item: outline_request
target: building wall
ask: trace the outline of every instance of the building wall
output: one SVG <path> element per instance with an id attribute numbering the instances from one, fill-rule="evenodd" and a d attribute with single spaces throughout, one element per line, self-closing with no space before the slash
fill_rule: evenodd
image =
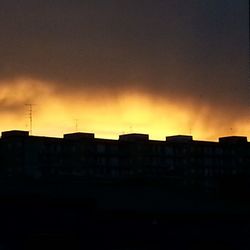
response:
<path id="1" fill-rule="evenodd" d="M 15 178 L 29 178 L 42 180 L 51 179 L 91 181 L 114 181 L 157 182 L 179 187 L 213 189 L 219 188 L 219 182 L 232 178 L 236 179 L 242 177 L 248 178 L 250 175 L 250 143 L 244 140 L 220 140 L 220 142 L 210 142 L 174 139 L 163 141 L 154 141 L 150 140 L 146 137 L 140 138 L 139 134 L 130 139 L 128 134 L 126 139 L 114 140 L 99 139 L 89 136 L 85 138 L 82 134 L 78 140 L 77 136 L 61 138 L 56 138 L 40 137 L 16 134 L 10 135 L 0 138 L 0 149 L 1 165 L 0 174 L 2 179 Z"/>

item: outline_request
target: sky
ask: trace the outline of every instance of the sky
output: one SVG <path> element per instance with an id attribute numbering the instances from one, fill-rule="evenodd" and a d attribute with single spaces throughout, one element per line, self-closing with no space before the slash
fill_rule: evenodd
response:
<path id="1" fill-rule="evenodd" d="M 65 133 L 79 131 L 94 132 L 97 137 L 116 138 L 121 134 L 134 132 L 150 134 L 151 139 L 164 139 L 166 135 L 183 134 L 192 134 L 196 139 L 215 140 L 220 136 L 235 135 L 244 135 L 250 137 L 250 107 L 249 60 L 249 8 L 247 0 L 107 0 L 1 0 L 0 17 L 0 131 L 14 129 L 30 130 L 27 103 L 33 103 L 33 134 L 53 136 L 61 136 Z"/>

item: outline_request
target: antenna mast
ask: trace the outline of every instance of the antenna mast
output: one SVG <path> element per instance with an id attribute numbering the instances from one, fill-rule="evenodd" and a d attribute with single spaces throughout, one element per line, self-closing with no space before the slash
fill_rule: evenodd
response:
<path id="1" fill-rule="evenodd" d="M 24 105 L 28 106 L 29 110 L 28 108 L 29 115 L 28 113 L 29 117 L 30 129 L 29 128 L 30 135 L 32 135 L 33 123 L 33 105 L 35 104 L 29 103 L 31 104 L 26 104 Z"/>

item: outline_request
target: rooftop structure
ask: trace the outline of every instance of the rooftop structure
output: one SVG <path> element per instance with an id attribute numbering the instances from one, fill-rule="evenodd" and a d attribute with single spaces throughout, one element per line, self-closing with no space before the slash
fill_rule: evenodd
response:
<path id="1" fill-rule="evenodd" d="M 166 137 L 166 141 L 171 142 L 189 142 L 193 141 L 193 137 L 188 135 L 176 135 L 174 136 L 168 136 Z"/>
<path id="2" fill-rule="evenodd" d="M 247 137 L 243 136 L 230 136 L 226 137 L 221 137 L 219 138 L 219 142 L 224 143 L 247 143 Z"/>
<path id="3" fill-rule="evenodd" d="M 149 140 L 149 135 L 147 134 L 132 133 L 128 134 L 120 135 L 119 138 L 120 141 L 145 141 Z"/>
<path id="4" fill-rule="evenodd" d="M 15 137 L 25 137 L 29 136 L 29 132 L 28 131 L 12 130 L 10 131 L 6 131 L 2 132 L 2 138 Z"/>
<path id="5" fill-rule="evenodd" d="M 89 139 L 94 139 L 94 133 L 89 133 L 78 132 L 74 133 L 64 134 L 64 139 L 74 140 Z"/>

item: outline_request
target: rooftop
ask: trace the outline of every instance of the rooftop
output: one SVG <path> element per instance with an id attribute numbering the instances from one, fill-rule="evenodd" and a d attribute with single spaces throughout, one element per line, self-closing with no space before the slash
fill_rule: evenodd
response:
<path id="1" fill-rule="evenodd" d="M 148 134 L 136 133 L 131 133 L 127 134 L 124 134 L 119 136 L 119 141 L 134 142 L 142 142 L 149 141 L 149 136 Z M 63 135 L 63 139 L 68 140 L 78 140 L 95 139 L 99 139 L 101 138 L 95 138 L 95 134 L 93 133 L 80 132 L 76 132 L 74 133 L 68 133 Z M 198 141 L 193 139 L 193 136 L 189 135 L 175 135 L 171 136 L 166 136 L 166 142 L 188 143 L 195 141 L 199 142 Z M 11 130 L 9 131 L 3 131 L 2 133 L 2 137 L 0 138 L 17 138 L 30 137 L 32 136 L 30 136 L 28 131 L 16 130 Z M 219 137 L 219 143 L 244 143 L 248 142 L 248 140 L 247 136 L 227 136 L 223 137 Z M 34 136 L 34 135 L 31 137 L 40 137 L 42 136 Z M 202 142 L 210 142 L 208 141 L 199 141 Z M 103 140 L 110 140 L 108 139 L 101 139 Z M 155 141 L 161 141 L 159 140 L 152 140 Z M 51 137 L 52 138 L 56 139 L 57 138 Z"/>

